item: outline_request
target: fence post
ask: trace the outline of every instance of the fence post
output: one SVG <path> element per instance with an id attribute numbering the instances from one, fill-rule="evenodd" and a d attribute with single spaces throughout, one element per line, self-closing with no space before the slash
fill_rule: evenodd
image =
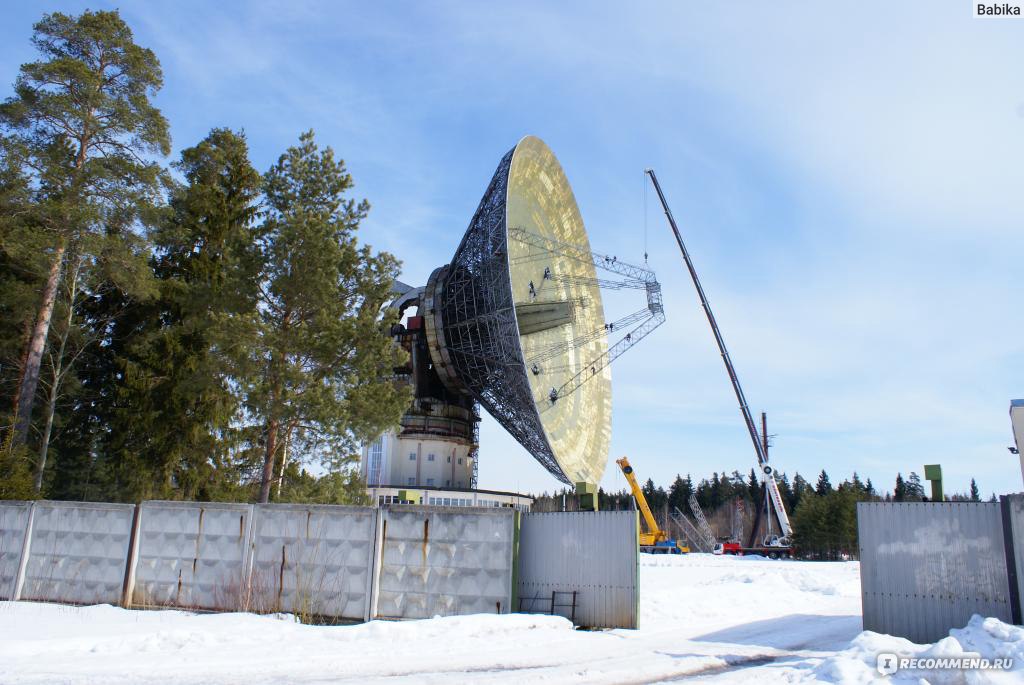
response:
<path id="1" fill-rule="evenodd" d="M 28 514 L 22 548 L 20 556 L 18 569 L 16 573 L 13 591 L 11 598 L 12 602 L 20 599 L 25 579 L 29 558 L 34 521 L 35 509 L 35 502 L 29 502 Z"/>
<path id="2" fill-rule="evenodd" d="M 378 551 L 378 542 L 381 536 L 381 509 L 375 506 L 373 516 L 373 530 L 368 551 L 367 566 L 367 575 L 365 591 L 366 595 L 366 603 L 364 611 L 364 621 L 369 621 L 375 613 L 376 607 L 377 579 L 376 575 Z"/>
<path id="3" fill-rule="evenodd" d="M 1022 606 L 1015 548 L 1015 538 L 1014 521 L 1011 497 L 1003 494 L 1000 498 L 1000 506 L 1002 521 L 1005 558 L 1007 567 L 1008 591 L 1011 613 L 1012 623 L 1019 625 L 1022 623 Z M 1021 530 L 1019 534 L 1024 534 Z"/>
<path id="4" fill-rule="evenodd" d="M 376 619 L 380 604 L 381 586 L 381 573 L 384 568 L 384 546 L 387 541 L 387 519 L 388 507 L 377 507 L 377 532 L 374 543 L 374 562 L 371 568 L 373 572 L 373 590 L 370 597 L 370 616 L 367 620 Z"/>
<path id="5" fill-rule="evenodd" d="M 509 613 L 515 613 L 519 611 L 518 587 L 519 577 L 520 546 L 521 526 L 521 519 L 522 513 L 518 510 L 514 511 L 513 527 L 512 550 L 512 560 L 511 587 Z"/>
<path id="6" fill-rule="evenodd" d="M 121 606 L 126 609 L 131 607 L 134 590 L 138 553 L 140 520 L 141 522 L 142 503 L 137 503 L 134 508 L 132 525 L 130 534 L 123 585 L 122 589 Z"/>
<path id="7" fill-rule="evenodd" d="M 246 528 L 243 534 L 242 559 L 242 567 L 239 582 L 239 599 L 242 606 L 236 608 L 240 611 L 252 611 L 252 586 L 255 564 L 255 550 L 257 542 L 257 523 L 256 519 L 263 507 L 268 505 L 249 504 L 246 519 Z"/>
<path id="8" fill-rule="evenodd" d="M 632 529 L 635 534 L 633 549 L 634 586 L 633 601 L 633 629 L 639 629 L 639 598 L 640 594 L 639 577 L 639 563 L 640 559 L 639 538 L 640 523 L 639 516 L 639 512 L 634 510 L 634 516 L 637 524 Z"/>

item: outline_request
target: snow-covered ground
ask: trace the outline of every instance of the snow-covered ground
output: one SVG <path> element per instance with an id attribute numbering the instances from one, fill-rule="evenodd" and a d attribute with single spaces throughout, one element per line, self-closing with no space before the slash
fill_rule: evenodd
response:
<path id="1" fill-rule="evenodd" d="M 881 678 L 875 667 L 878 651 L 927 656 L 977 652 L 986 657 L 1017 657 L 1014 672 L 961 672 L 901 673 L 884 681 L 917 683 L 922 676 L 932 683 L 1024 682 L 1024 630 L 992 620 L 978 619 L 935 646 L 918 646 L 898 638 L 861 632 L 858 564 L 774 561 L 693 554 L 682 557 L 642 556 L 640 630 L 577 631 L 563 618 L 535 615 L 483 615 L 331 627 L 301 625 L 288 618 L 225 613 L 197 615 L 176 611 L 127 611 L 108 606 L 76 607 L 48 604 L 0 602 L 0 684 L 15 685 L 34 683 L 319 683 L 388 682 L 447 683 L 531 682 L 644 683 L 695 678 L 744 683 L 816 681 L 866 683 Z"/>

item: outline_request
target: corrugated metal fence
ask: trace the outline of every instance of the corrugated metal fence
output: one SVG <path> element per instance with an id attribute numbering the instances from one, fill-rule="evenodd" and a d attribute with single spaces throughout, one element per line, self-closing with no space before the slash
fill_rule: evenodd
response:
<path id="1" fill-rule="evenodd" d="M 1003 497 L 1002 503 L 958 502 L 926 503 L 858 503 L 858 517 L 864 630 L 901 636 L 919 643 L 933 642 L 948 635 L 949 629 L 965 625 L 975 613 L 1011 622 L 1021 622 L 1019 574 L 1022 539 L 1024 535 L 1024 496 Z M 1006 512 L 1017 512 L 1008 518 Z"/>
<path id="2" fill-rule="evenodd" d="M 636 534 L 638 522 L 636 511 L 533 513 L 523 515 L 519 551 L 519 568 L 518 587 L 520 611 L 548 611 L 574 619 L 574 623 L 592 627 L 638 627 L 638 592 L 637 577 L 639 548 Z"/>
<path id="3" fill-rule="evenodd" d="M 314 617 L 361 621 L 373 618 L 411 618 L 474 613 L 507 613 L 519 610 L 567 615 L 579 625 L 598 627 L 636 627 L 637 520 L 635 512 L 519 514 L 511 509 L 398 506 L 382 508 L 277 504 L 264 505 L 148 501 L 137 505 L 37 501 L 0 503 L 0 598 L 212 610 L 283 611 Z M 517 593 L 559 597 L 546 605 L 533 600 L 520 608 Z"/>

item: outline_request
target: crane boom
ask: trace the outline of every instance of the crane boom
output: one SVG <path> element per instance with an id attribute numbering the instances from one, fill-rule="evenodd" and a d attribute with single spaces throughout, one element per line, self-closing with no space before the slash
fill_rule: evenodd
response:
<path id="1" fill-rule="evenodd" d="M 626 457 L 616 460 L 629 484 L 635 500 L 641 512 L 647 531 L 646 535 L 650 536 L 650 541 L 641 544 L 653 545 L 660 541 L 667 539 L 667 535 L 661 530 L 656 521 L 630 464 Z"/>
<path id="2" fill-rule="evenodd" d="M 790 525 L 774 475 L 774 471 L 768 462 L 768 456 L 762 445 L 758 432 L 721 333 L 699 279 L 690 256 L 685 246 L 678 228 L 653 169 L 649 168 L 644 171 L 651 179 L 685 262 L 711 328 L 731 382 L 745 423 L 756 452 L 757 459 L 783 538 L 789 538 L 791 531 Z"/>

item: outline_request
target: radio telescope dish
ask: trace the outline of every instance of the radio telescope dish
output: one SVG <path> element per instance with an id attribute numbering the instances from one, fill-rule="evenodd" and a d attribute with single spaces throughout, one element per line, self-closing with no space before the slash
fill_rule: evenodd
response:
<path id="1" fill-rule="evenodd" d="M 650 271 L 593 254 L 573 192 L 553 152 L 539 139 L 528 135 L 503 157 L 450 264 L 433 271 L 422 294 L 425 335 L 433 372 L 452 393 L 472 396 L 541 463 L 563 483 L 599 483 L 608 458 L 611 426 L 611 376 L 609 362 L 664 321 L 659 285 Z M 645 289 L 648 301 L 645 309 L 612 323 L 605 323 L 600 286 L 610 283 L 597 277 L 597 265 L 627 278 L 613 286 Z M 609 348 L 608 333 L 636 324 L 622 340 Z"/>

